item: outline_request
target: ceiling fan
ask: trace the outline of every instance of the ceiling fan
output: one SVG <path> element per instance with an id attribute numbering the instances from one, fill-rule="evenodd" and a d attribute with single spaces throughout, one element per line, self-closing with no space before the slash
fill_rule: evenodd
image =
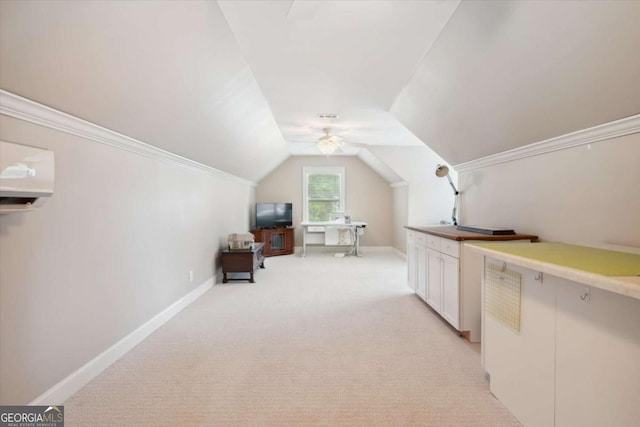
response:
<path id="1" fill-rule="evenodd" d="M 351 142 L 347 142 L 340 136 L 332 134 L 333 128 L 329 127 L 324 127 L 321 131 L 325 134 L 318 138 L 311 135 L 315 132 L 310 128 L 307 128 L 304 139 L 293 139 L 288 141 L 295 143 L 306 144 L 311 149 L 316 150 L 327 156 L 335 154 L 344 154 L 346 148 L 357 148 L 364 147 L 365 144 Z"/>
<path id="2" fill-rule="evenodd" d="M 341 138 L 337 136 L 330 134 L 331 130 L 330 128 L 322 128 L 325 135 L 320 137 L 317 143 L 318 150 L 327 156 L 334 153 L 341 148 L 344 144 Z"/>

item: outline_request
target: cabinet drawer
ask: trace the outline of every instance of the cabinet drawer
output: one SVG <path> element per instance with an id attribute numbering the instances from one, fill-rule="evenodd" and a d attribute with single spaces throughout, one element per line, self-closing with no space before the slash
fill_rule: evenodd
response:
<path id="1" fill-rule="evenodd" d="M 427 236 L 426 234 L 426 246 L 437 251 L 441 251 L 441 238 L 433 235 L 428 234 Z"/>
<path id="2" fill-rule="evenodd" d="M 447 239 L 441 239 L 441 252 L 456 258 L 460 258 L 460 243 L 456 241 Z"/>
<path id="3" fill-rule="evenodd" d="M 412 231 L 407 231 L 407 243 L 409 244 L 413 244 L 415 243 L 415 239 L 416 233 Z"/>
<path id="4" fill-rule="evenodd" d="M 325 232 L 325 227 L 323 226 L 307 226 L 307 232 L 316 232 L 321 233 Z"/>
<path id="5" fill-rule="evenodd" d="M 415 243 L 419 245 L 425 246 L 426 242 L 426 235 L 423 233 L 416 233 L 415 238 Z"/>

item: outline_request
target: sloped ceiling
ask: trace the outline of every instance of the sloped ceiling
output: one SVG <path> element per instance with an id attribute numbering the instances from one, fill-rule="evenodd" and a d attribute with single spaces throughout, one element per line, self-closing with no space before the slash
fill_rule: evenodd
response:
<path id="1" fill-rule="evenodd" d="M 289 143 L 293 154 L 320 154 L 315 146 L 325 127 L 348 143 L 367 145 L 419 145 L 423 143 L 388 112 L 393 100 L 411 76 L 418 62 L 434 41 L 458 5 L 459 1 L 330 1 L 326 0 L 270 1 L 219 1 L 219 4 L 271 108 L 284 137 Z M 321 120 L 317 114 L 334 113 L 341 115 L 338 120 Z"/>
<path id="2" fill-rule="evenodd" d="M 405 182 L 401 176 L 395 172 L 393 168 L 389 166 L 379 158 L 372 154 L 370 150 L 363 148 L 358 151 L 357 157 L 361 160 L 382 177 L 388 182 L 392 184 L 400 184 Z"/>
<path id="3" fill-rule="evenodd" d="M 640 2 L 606 1 L 347 1 L 198 1 L 0 1 L 0 84 L 1 88 L 185 157 L 253 181 L 258 181 L 292 154 L 311 154 L 324 126 L 330 127 L 347 142 L 359 144 L 344 151 L 357 156 L 361 147 L 414 147 L 426 144 L 448 163 L 454 165 L 609 121 L 640 113 Z M 359 156 L 392 183 L 403 174 L 398 165 L 389 169 L 383 157 L 388 150 L 371 150 Z M 317 113 L 340 113 L 339 121 L 317 120 Z"/>
<path id="4" fill-rule="evenodd" d="M 571 132 L 640 113 L 640 1 L 463 1 L 391 108 L 394 115 L 424 142 L 451 164 L 458 164 Z"/>
<path id="5" fill-rule="evenodd" d="M 0 87 L 17 94 L 166 150 L 256 182 L 290 155 L 271 112 L 216 2 L 121 2 L 37 1 L 15 2 L 1 1 L 0 8 Z"/>

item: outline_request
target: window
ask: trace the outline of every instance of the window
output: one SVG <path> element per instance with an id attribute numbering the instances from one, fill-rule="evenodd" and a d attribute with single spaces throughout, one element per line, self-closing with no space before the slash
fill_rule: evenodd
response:
<path id="1" fill-rule="evenodd" d="M 303 221 L 308 222 L 322 222 L 332 220 L 332 213 L 345 212 L 345 171 L 343 167 L 303 167 L 303 202 L 304 206 L 303 215 Z"/>

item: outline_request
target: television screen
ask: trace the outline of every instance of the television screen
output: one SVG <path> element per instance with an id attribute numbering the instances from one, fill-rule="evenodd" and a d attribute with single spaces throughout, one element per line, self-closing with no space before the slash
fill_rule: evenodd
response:
<path id="1" fill-rule="evenodd" d="M 256 228 L 262 228 L 285 227 L 292 225 L 292 203 L 256 203 Z"/>

